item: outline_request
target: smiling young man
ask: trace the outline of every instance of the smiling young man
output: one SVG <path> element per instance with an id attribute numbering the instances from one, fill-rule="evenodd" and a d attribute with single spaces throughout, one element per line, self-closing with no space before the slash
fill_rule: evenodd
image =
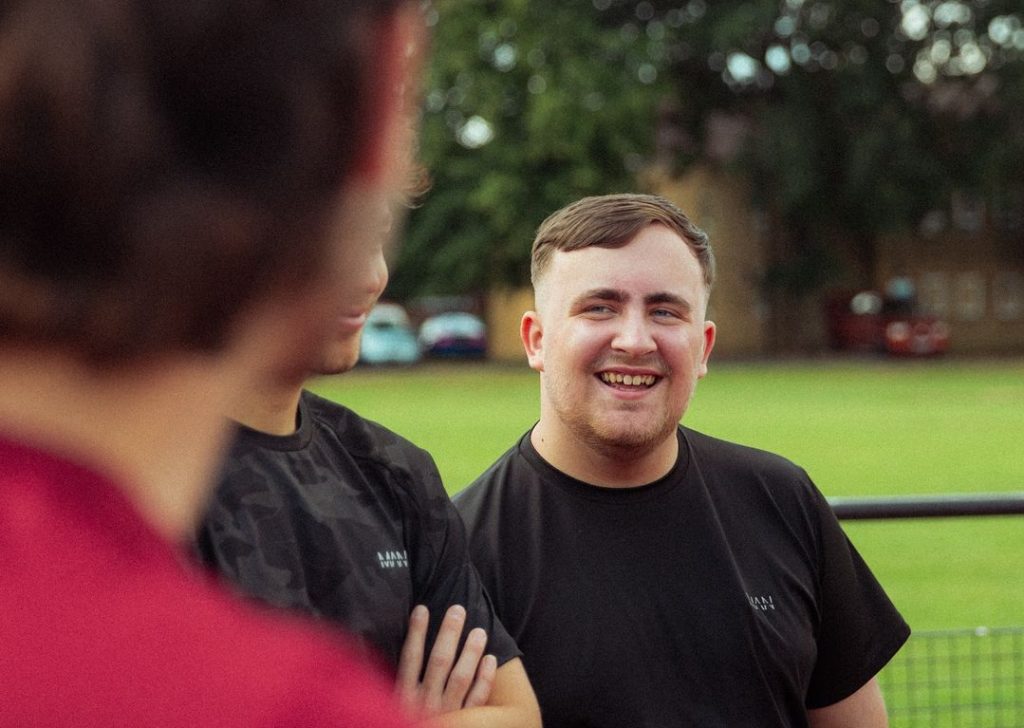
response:
<path id="1" fill-rule="evenodd" d="M 888 722 L 875 676 L 906 639 L 910 631 L 839 527 L 827 503 L 803 470 L 778 456 L 708 437 L 679 424 L 706 369 L 717 331 L 705 315 L 715 268 L 706 235 L 672 204 L 654 195 L 587 197 L 555 213 L 540 226 L 533 248 L 532 274 L 537 306 L 522 317 L 521 335 L 531 367 L 541 374 L 541 414 L 535 427 L 455 500 L 469 531 L 473 557 L 500 616 L 522 650 L 548 728 L 670 728 L 674 726 L 793 726 L 877 728 Z"/>
<path id="2" fill-rule="evenodd" d="M 307 376 L 344 373 L 357 364 L 362 329 L 368 314 L 385 288 L 388 273 L 381 246 L 367 247 L 350 258 L 352 285 L 339 293 L 339 311 L 330 340 L 306 368 L 260 382 L 228 412 L 240 426 L 197 540 L 201 557 L 253 599 L 331 620 L 359 638 L 367 651 L 386 661 L 401 701 L 435 727 L 540 728 L 540 716 L 516 646 L 497 619 L 470 559 L 465 531 L 429 454 L 387 429 L 304 389 Z"/>

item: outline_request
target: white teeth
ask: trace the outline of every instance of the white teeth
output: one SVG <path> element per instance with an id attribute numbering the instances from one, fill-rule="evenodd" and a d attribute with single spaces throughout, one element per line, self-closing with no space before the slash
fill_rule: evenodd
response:
<path id="1" fill-rule="evenodd" d="M 619 373 L 609 372 L 602 372 L 600 376 L 603 381 L 610 384 L 622 384 L 626 386 L 652 386 L 655 382 L 657 378 L 653 375 L 624 375 Z"/>

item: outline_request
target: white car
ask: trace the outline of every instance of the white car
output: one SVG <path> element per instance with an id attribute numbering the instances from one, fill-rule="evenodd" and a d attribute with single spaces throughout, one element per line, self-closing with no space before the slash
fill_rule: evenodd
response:
<path id="1" fill-rule="evenodd" d="M 419 340 L 422 351 L 428 356 L 457 357 L 485 357 L 487 352 L 486 326 L 482 320 L 473 314 L 458 311 L 439 314 L 425 320 L 419 329 Z"/>

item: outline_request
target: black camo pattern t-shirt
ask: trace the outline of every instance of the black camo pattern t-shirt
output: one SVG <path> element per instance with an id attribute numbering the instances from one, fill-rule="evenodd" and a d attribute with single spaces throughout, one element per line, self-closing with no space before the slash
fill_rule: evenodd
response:
<path id="1" fill-rule="evenodd" d="M 232 581 L 245 594 L 275 606 L 294 609 L 340 623 L 393 669 L 397 664 L 411 608 L 424 603 L 431 612 L 431 643 L 447 606 L 461 603 L 468 611 L 467 628 L 482 626 L 490 636 L 487 649 L 502 664 L 520 653 L 498 620 L 469 559 L 465 529 L 443 487 L 431 455 L 387 429 L 310 392 L 302 392 L 297 432 L 288 436 L 270 435 L 240 426 L 217 489 L 198 534 L 197 547 L 202 560 Z"/>

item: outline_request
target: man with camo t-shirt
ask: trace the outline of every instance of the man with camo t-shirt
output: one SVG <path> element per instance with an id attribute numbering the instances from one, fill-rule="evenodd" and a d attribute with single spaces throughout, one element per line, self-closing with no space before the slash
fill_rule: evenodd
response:
<path id="1" fill-rule="evenodd" d="M 540 726 L 539 711 L 515 644 L 497 619 L 469 557 L 465 531 L 429 454 L 383 427 L 303 389 L 307 375 L 349 371 L 357 362 L 362 325 L 388 280 L 382 249 L 368 250 L 358 272 L 360 283 L 341 304 L 334 337 L 313 367 L 281 381 L 269 382 L 230 414 L 240 427 L 196 542 L 202 559 L 234 582 L 244 594 L 278 607 L 300 610 L 341 624 L 393 670 L 398 693 L 405 703 L 440 726 Z M 431 659 L 425 662 L 426 645 L 432 645 Z"/>

